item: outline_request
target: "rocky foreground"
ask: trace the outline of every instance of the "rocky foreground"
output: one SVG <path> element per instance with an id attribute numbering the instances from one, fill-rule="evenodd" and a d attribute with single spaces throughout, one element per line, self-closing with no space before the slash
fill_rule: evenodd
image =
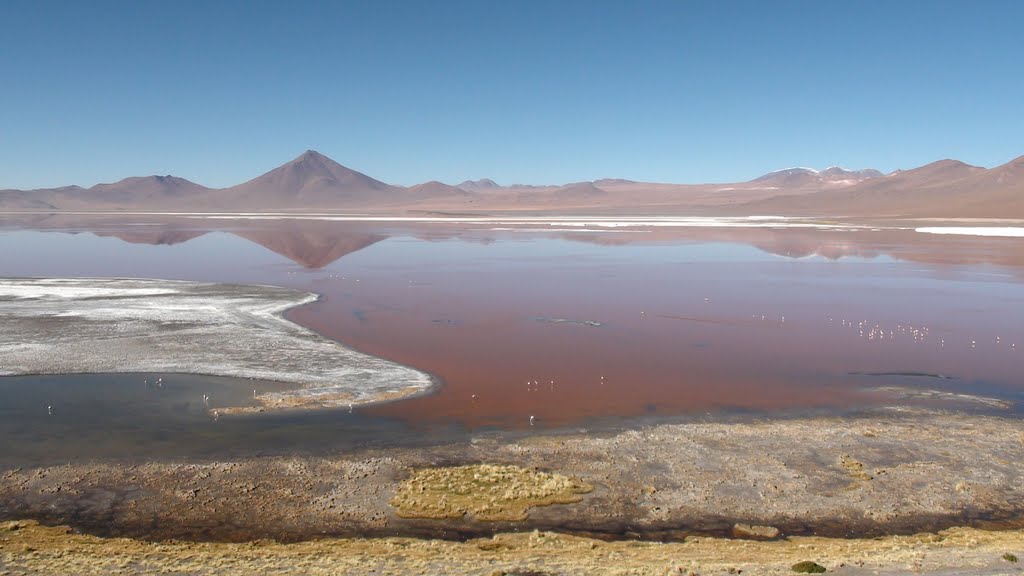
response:
<path id="1" fill-rule="evenodd" d="M 811 418 L 740 423 L 674 423 L 598 435 L 549 433 L 520 439 L 481 434 L 466 443 L 422 449 L 394 448 L 331 456 L 253 457 L 228 461 L 123 463 L 101 462 L 0 471 L 0 574 L 560 574 L 791 574 L 795 565 L 842 574 L 1021 574 L 1015 557 L 1024 555 L 1024 533 L 1020 530 L 1024 500 L 1024 425 L 1020 419 L 912 409 L 885 409 L 851 418 Z"/>
<path id="2" fill-rule="evenodd" d="M 548 530 L 605 538 L 680 540 L 689 535 L 732 535 L 740 524 L 757 528 L 751 537 L 806 535 L 852 537 L 932 531 L 959 525 L 1008 528 L 1019 525 L 1024 502 L 1024 423 L 1020 419 L 932 411 L 890 409 L 851 418 L 812 418 L 741 423 L 675 423 L 605 434 L 545 434 L 516 440 L 483 434 L 465 443 L 424 448 L 377 449 L 326 457 L 249 457 L 230 461 L 119 463 L 102 462 L 0 471 L 0 520 L 36 519 L 48 524 L 67 524 L 96 534 L 144 538 L 242 541 L 269 538 L 290 542 L 325 536 L 412 536 L 453 539 L 488 536 L 502 532 Z"/>

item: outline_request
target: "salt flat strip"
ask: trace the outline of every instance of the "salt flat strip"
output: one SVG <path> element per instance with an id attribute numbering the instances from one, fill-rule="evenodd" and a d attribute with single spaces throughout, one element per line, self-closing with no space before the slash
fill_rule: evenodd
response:
<path id="1" fill-rule="evenodd" d="M 938 234 L 963 235 L 981 236 L 994 237 L 1024 237 L 1024 227 L 919 227 L 914 230 L 921 233 Z"/>
<path id="2" fill-rule="evenodd" d="M 433 384 L 429 375 L 395 363 L 354 351 L 285 319 L 282 315 L 286 309 L 316 300 L 316 295 L 272 286 L 233 285 L 138 279 L 0 279 L 0 375 L 137 372 L 154 373 L 191 373 L 252 378 L 297 384 L 298 389 L 261 396 L 262 409 L 333 407 L 397 398 L 424 392 Z"/>
<path id="3" fill-rule="evenodd" d="M 795 228 L 849 230 L 867 230 L 869 226 L 814 221 L 809 219 L 761 216 L 729 218 L 707 217 L 617 217 L 613 218 L 595 217 L 411 217 L 332 215 L 266 214 L 252 215 L 243 214 L 229 215 L 212 215 L 193 215 L 189 217 L 210 220 L 280 220 L 284 219 L 350 222 L 445 224 L 463 224 L 486 225 L 494 227 L 540 227 L 547 226 L 549 231 L 561 227 L 596 229 L 667 227 L 678 228 L 712 227 L 719 228 Z"/>

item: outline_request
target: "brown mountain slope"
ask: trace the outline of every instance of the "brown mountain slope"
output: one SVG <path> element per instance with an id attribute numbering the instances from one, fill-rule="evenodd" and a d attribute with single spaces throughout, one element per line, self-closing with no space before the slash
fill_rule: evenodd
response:
<path id="1" fill-rule="evenodd" d="M 2 190 L 0 193 L 0 209 L 13 212 L 22 211 L 32 211 L 53 210 L 57 208 L 54 205 L 46 201 L 49 198 L 34 194 L 33 191 L 11 190 Z"/>
<path id="2" fill-rule="evenodd" d="M 964 179 L 935 186 L 933 198 L 942 200 L 921 207 L 921 213 L 925 215 L 946 216 L 1004 218 L 1024 218 L 1024 155 L 995 168 L 978 172 Z"/>

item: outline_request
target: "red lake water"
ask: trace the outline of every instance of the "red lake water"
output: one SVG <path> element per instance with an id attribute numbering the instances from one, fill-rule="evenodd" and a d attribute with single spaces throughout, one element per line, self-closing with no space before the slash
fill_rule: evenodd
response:
<path id="1" fill-rule="evenodd" d="M 280 285 L 321 294 L 321 301 L 290 311 L 289 318 L 354 348 L 429 372 L 443 383 L 434 394 L 364 409 L 363 413 L 411 423 L 516 428 L 562 426 L 602 417 L 665 416 L 723 411 L 769 412 L 798 409 L 840 409 L 877 404 L 908 393 L 934 390 L 1016 400 L 1024 391 L 1024 240 L 922 234 L 909 229 L 682 226 L 590 227 L 532 223 L 202 219 L 118 220 L 98 218 L 41 217 L 33 221 L 7 221 L 0 230 L 0 276 L 91 277 L 140 277 Z"/>

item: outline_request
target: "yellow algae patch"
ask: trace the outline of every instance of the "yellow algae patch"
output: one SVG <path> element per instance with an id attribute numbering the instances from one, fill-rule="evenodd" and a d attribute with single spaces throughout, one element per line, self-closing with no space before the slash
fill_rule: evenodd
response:
<path id="1" fill-rule="evenodd" d="M 282 410 L 328 408 L 337 408 L 353 403 L 354 395 L 342 390 L 331 390 L 313 395 L 302 395 L 302 388 L 286 392 L 265 394 L 256 398 L 260 405 L 248 406 L 218 407 L 207 411 L 212 414 L 216 412 L 222 415 L 229 415 L 260 413 Z"/>
<path id="2" fill-rule="evenodd" d="M 866 471 L 864 464 L 856 460 L 850 456 L 845 454 L 840 457 L 840 464 L 850 477 L 856 480 L 867 481 L 872 480 L 873 476 Z"/>
<path id="3" fill-rule="evenodd" d="M 395 390 L 378 392 L 371 395 L 357 396 L 342 389 L 323 388 L 314 390 L 315 393 L 308 393 L 309 388 L 298 388 L 294 390 L 264 394 L 255 398 L 259 405 L 252 406 L 221 407 L 207 411 L 212 415 L 215 411 L 221 415 L 232 415 L 262 413 L 273 411 L 307 409 L 334 408 L 360 406 L 365 404 L 397 400 L 422 393 L 422 387 L 410 386 Z"/>
<path id="4" fill-rule="evenodd" d="M 532 507 L 579 502 L 584 494 L 594 489 L 583 481 L 558 474 L 514 466 L 479 464 L 465 466 L 419 469 L 399 485 L 390 503 L 402 518 L 459 518 L 468 514 L 482 521 L 522 521 L 528 517 L 528 509 Z"/>

